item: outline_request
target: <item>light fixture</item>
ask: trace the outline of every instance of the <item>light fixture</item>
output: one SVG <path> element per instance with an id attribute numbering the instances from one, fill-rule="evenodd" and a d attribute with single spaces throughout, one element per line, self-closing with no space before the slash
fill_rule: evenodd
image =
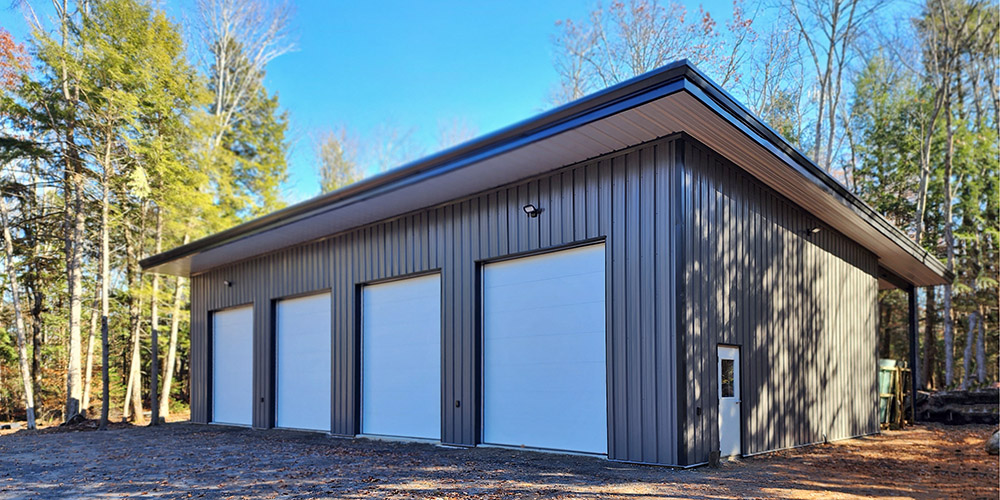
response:
<path id="1" fill-rule="evenodd" d="M 528 204 L 523 207 L 523 211 L 531 218 L 536 218 L 542 210 L 536 207 L 532 204 Z"/>
<path id="2" fill-rule="evenodd" d="M 805 230 L 805 234 L 808 236 L 811 236 L 816 234 L 820 232 L 821 228 L 817 226 L 815 226 Z"/>
<path id="3" fill-rule="evenodd" d="M 232 285 L 232 282 L 228 280 L 224 280 L 223 282 L 224 286 L 229 287 L 233 286 Z"/>

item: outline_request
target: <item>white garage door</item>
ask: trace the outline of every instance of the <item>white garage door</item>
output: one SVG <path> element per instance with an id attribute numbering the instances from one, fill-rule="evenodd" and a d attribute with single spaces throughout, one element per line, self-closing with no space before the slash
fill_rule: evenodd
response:
<path id="1" fill-rule="evenodd" d="M 282 300 L 277 303 L 276 314 L 276 426 L 285 428 L 330 431 L 331 420 L 331 294 L 324 293 L 305 297 Z"/>
<path id="2" fill-rule="evenodd" d="M 432 439 L 440 439 L 441 421 L 441 305 L 440 275 L 432 275 L 367 286 L 363 289 L 362 338 L 362 433 L 367 434 Z"/>
<path id="3" fill-rule="evenodd" d="M 219 423 L 250 426 L 252 422 L 252 407 L 253 401 L 252 386 L 253 364 L 253 310 L 251 306 L 213 312 L 212 317 L 212 393 L 212 422 Z"/>
<path id="4" fill-rule="evenodd" d="M 605 254 L 603 245 L 596 245 L 491 264 L 484 267 L 484 406 L 483 437 L 485 443 L 596 453 L 607 453 L 606 350 L 605 329 Z"/>

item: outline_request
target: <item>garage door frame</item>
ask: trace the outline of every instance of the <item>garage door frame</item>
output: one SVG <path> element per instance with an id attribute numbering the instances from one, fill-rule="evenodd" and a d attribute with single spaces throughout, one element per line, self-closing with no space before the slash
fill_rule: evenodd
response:
<path id="1" fill-rule="evenodd" d="M 605 282 L 604 286 L 605 304 L 605 377 L 606 439 L 607 453 L 574 452 L 570 450 L 552 450 L 545 448 L 531 448 L 536 450 L 597 456 L 611 456 L 613 433 L 612 424 L 613 420 L 612 395 L 612 331 L 610 306 L 611 288 L 610 271 L 613 269 L 606 235 L 573 242 L 567 244 L 507 254 L 501 256 L 476 260 L 476 324 L 478 329 L 475 348 L 479 354 L 476 359 L 475 373 L 478 378 L 478 398 L 476 422 L 476 434 L 479 446 L 520 449 L 520 446 L 485 443 L 485 422 L 486 418 L 485 403 L 485 373 L 486 355 L 485 322 L 486 318 L 485 301 L 485 270 L 488 265 L 524 258 L 553 254 L 563 251 L 599 245 L 604 246 L 604 264 Z"/>
<path id="2" fill-rule="evenodd" d="M 255 304 L 252 300 L 244 303 L 208 310 L 206 349 L 207 370 L 206 399 L 207 403 L 208 424 L 214 425 L 253 428 L 253 424 L 255 408 L 254 402 L 254 378 L 257 367 L 255 361 L 257 349 L 255 331 Z M 250 425 L 240 424 L 215 421 L 215 334 L 215 314 L 249 307 L 251 318 L 251 330 L 249 334 L 251 345 L 250 369 L 251 377 L 250 383 L 251 387 L 251 406 Z"/>
<path id="3" fill-rule="evenodd" d="M 334 337 L 336 317 L 335 318 L 336 306 L 332 288 L 328 287 L 309 291 L 277 297 L 271 299 L 270 310 L 269 340 L 270 352 L 269 366 L 270 382 L 268 389 L 268 400 L 271 404 L 270 418 L 268 424 L 269 428 L 275 429 L 296 430 L 306 432 L 331 433 L 334 428 L 334 410 L 333 406 L 334 398 L 333 389 L 336 385 L 334 349 L 336 344 Z M 303 298 L 325 294 L 330 296 L 330 322 L 329 326 L 330 340 L 330 365 L 329 382 L 330 392 L 329 396 L 331 404 L 328 410 L 330 415 L 329 430 L 309 429 L 302 429 L 278 426 L 278 304 L 283 301 Z"/>
<path id="4" fill-rule="evenodd" d="M 436 268 L 357 283 L 355 287 L 355 342 L 358 347 L 355 351 L 355 381 L 354 388 L 357 402 L 355 408 L 356 436 L 412 441 L 441 442 L 445 432 L 445 413 L 448 408 L 445 401 L 445 392 L 447 381 L 445 366 L 447 360 L 446 353 L 445 320 L 448 307 L 445 301 L 445 284 L 443 267 Z M 437 439 L 419 438 L 364 433 L 364 334 L 364 291 L 366 287 L 385 284 L 430 276 L 438 277 L 439 331 L 438 337 L 439 347 L 439 382 L 438 386 L 440 426 Z"/>

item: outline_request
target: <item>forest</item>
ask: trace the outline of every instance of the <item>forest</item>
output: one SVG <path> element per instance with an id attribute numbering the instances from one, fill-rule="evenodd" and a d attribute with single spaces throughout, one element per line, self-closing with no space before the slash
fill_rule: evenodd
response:
<path id="1" fill-rule="evenodd" d="M 283 207 L 281 188 L 288 176 L 289 116 L 265 81 L 268 63 L 294 49 L 293 4 L 266 0 L 197 0 L 184 25 L 171 18 L 154 2 L 139 0 L 51 0 L 43 16 L 26 0 L 15 7 L 33 35 L 20 41 L 0 26 L 0 246 L 0 420 L 55 423 L 83 417 L 139 423 L 185 414 L 188 397 L 188 291 L 186 279 L 143 273 L 139 260 Z M 688 58 L 798 148 L 954 271 L 952 284 L 920 290 L 919 384 L 926 389 L 983 387 L 998 381 L 998 292 L 1000 81 L 998 70 L 1000 11 L 994 2 L 977 0 L 794 0 L 754 5 L 736 0 L 726 20 L 672 1 L 629 0 L 595 5 L 589 16 L 554 23 L 551 42 L 553 68 L 559 77 L 543 106 L 559 105 L 681 58 Z M 411 159 L 421 150 L 407 132 L 388 126 L 360 141 L 347 124 L 322 134 L 314 152 L 318 192 L 330 191 Z M 901 291 L 882 291 L 880 300 L 879 357 L 907 359 L 906 297 Z M 470 138 L 469 126 L 461 123 L 442 131 L 441 147 Z"/>

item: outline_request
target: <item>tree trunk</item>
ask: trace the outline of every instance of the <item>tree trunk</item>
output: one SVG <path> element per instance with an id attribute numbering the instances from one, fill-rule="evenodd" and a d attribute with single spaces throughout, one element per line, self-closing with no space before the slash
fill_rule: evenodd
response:
<path id="1" fill-rule="evenodd" d="M 930 163 L 932 144 L 937 121 L 943 102 L 943 88 L 938 88 L 935 93 L 932 110 L 928 122 L 921 125 L 927 128 L 922 130 L 920 152 L 920 171 L 916 211 L 916 229 L 914 239 L 917 244 L 923 246 L 922 239 L 924 235 L 926 222 L 926 208 L 928 196 L 928 190 L 931 171 Z"/>
<path id="2" fill-rule="evenodd" d="M 41 394 L 41 375 L 40 360 L 42 348 L 43 334 L 42 310 L 44 302 L 44 293 L 40 290 L 35 290 L 31 312 L 32 320 L 32 342 L 31 365 L 32 381 L 34 393 Z"/>
<path id="3" fill-rule="evenodd" d="M 41 398 L 41 376 L 40 361 L 43 337 L 43 325 L 42 316 L 45 294 L 37 266 L 26 274 L 26 287 L 32 301 L 30 312 L 31 318 L 31 342 L 32 346 L 31 359 L 31 373 L 33 393 Z M 37 163 L 33 163 L 31 173 L 32 194 L 28 199 L 30 203 L 29 214 L 38 220 L 44 220 L 47 216 L 44 205 L 38 202 L 38 195 L 37 191 L 38 181 L 36 171 L 38 167 Z M 24 227 L 26 239 L 32 247 L 32 258 L 37 262 L 42 252 L 41 239 L 33 225 L 29 224 Z"/>
<path id="4" fill-rule="evenodd" d="M 102 193 L 100 233 L 100 272 L 101 276 L 100 291 L 101 324 L 102 366 L 102 405 L 99 429 L 106 430 L 109 417 L 110 395 L 109 333 L 108 328 L 110 275 L 109 222 L 110 191 L 109 184 L 109 164 L 105 163 L 101 181 Z M 106 159 L 110 151 L 106 150 Z"/>
<path id="5" fill-rule="evenodd" d="M 177 276 L 175 283 L 175 287 L 172 306 L 170 334 L 167 358 L 164 368 L 163 379 L 163 388 L 161 394 L 160 407 L 159 412 L 161 417 L 165 419 L 169 416 L 169 406 L 171 386 L 176 360 L 177 340 L 179 327 L 182 298 L 183 278 Z M 189 234 L 184 234 L 183 244 L 187 244 L 189 240 Z"/>
<path id="6" fill-rule="evenodd" d="M 944 210 L 944 236 L 946 252 L 946 266 L 948 271 L 954 271 L 954 256 L 955 252 L 953 230 L 953 194 L 952 183 L 954 143 L 954 131 L 952 125 L 951 95 L 948 89 L 945 94 L 944 109 L 947 139 L 943 180 Z M 946 283 L 944 287 L 943 300 L 944 338 L 945 378 L 944 383 L 946 388 L 951 388 L 953 384 L 954 368 L 954 335 L 952 302 L 953 296 L 952 283 Z"/>
<path id="7" fill-rule="evenodd" d="M 927 297 L 926 316 L 924 334 L 924 356 L 922 369 L 923 371 L 923 384 L 925 389 L 932 390 L 937 386 L 935 378 L 934 368 L 937 362 L 936 325 L 937 316 L 936 303 L 936 291 L 934 287 L 927 287 Z"/>
<path id="8" fill-rule="evenodd" d="M 93 358 L 94 345 L 96 333 L 98 326 L 99 289 L 95 295 L 95 299 L 91 310 L 90 329 L 88 340 L 86 359 L 85 380 L 84 384 L 82 410 L 85 416 L 89 414 L 90 401 L 92 382 Z"/>
<path id="9" fill-rule="evenodd" d="M 976 345 L 976 356 L 977 378 L 980 385 L 984 385 L 987 383 L 986 362 L 985 345 L 984 326 L 987 316 L 982 305 L 979 305 L 979 314 L 980 320 L 978 323 L 978 333 Z"/>
<path id="10" fill-rule="evenodd" d="M 133 424 L 142 425 L 144 421 L 141 393 L 141 328 L 140 324 L 141 298 L 141 276 L 135 269 L 137 260 L 136 247 L 131 230 L 127 222 L 124 226 L 126 245 L 126 279 L 129 291 L 128 304 L 132 345 L 130 366 L 123 413 L 123 419 L 127 420 L 130 416 L 129 407 L 131 403 Z"/>
<path id="11" fill-rule="evenodd" d="M 79 88 L 70 82 L 70 74 L 64 59 L 60 64 L 60 82 L 65 108 L 63 121 L 52 126 L 61 131 L 60 143 L 62 155 L 60 161 L 63 165 L 63 179 L 65 211 L 64 222 L 64 243 L 66 274 L 69 299 L 69 334 L 66 382 L 67 386 L 65 411 L 64 416 L 67 421 L 79 413 L 82 396 L 81 341 L 82 294 L 82 245 L 85 229 L 85 215 L 83 211 L 84 162 L 75 143 L 76 107 L 79 95 Z M 62 49 L 66 51 L 67 39 L 71 22 L 67 0 L 53 2 L 59 16 Z"/>
<path id="12" fill-rule="evenodd" d="M 134 424 L 139 425 L 144 424 L 144 419 L 141 395 L 141 329 L 138 321 L 133 321 L 131 328 L 131 351 L 130 366 L 125 401 L 123 411 L 123 420 L 128 420 L 131 415 Z M 133 305 L 129 305 L 130 317 L 134 309 L 141 309 L 140 299 L 133 299 Z"/>
<path id="13" fill-rule="evenodd" d="M 158 378 L 159 372 L 158 328 L 159 324 L 158 304 L 159 300 L 159 273 L 153 275 L 152 281 L 151 304 L 151 351 L 150 384 L 151 426 L 159 425 L 159 382 Z M 162 249 L 162 215 L 158 206 L 156 212 L 155 245 L 155 253 L 159 254 Z"/>
<path id="14" fill-rule="evenodd" d="M 36 428 L 33 387 L 27 357 L 25 330 L 21 309 L 18 285 L 18 279 L 14 263 L 14 250 L 12 238 L 9 227 L 9 219 L 4 201 L 0 196 L 0 223 L 3 227 L 4 251 L 6 259 L 6 267 L 11 287 L 12 302 L 14 311 L 18 354 L 24 392 L 27 425 L 30 430 Z"/>
<path id="15" fill-rule="evenodd" d="M 67 421 L 79 414 L 82 395 L 81 336 L 82 300 L 82 245 L 85 229 L 85 215 L 83 209 L 83 178 L 79 161 L 71 161 L 75 167 L 70 174 L 71 180 L 67 198 L 72 194 L 71 204 L 67 202 L 67 210 L 71 218 L 67 234 L 66 247 L 67 259 L 66 263 L 69 297 L 69 346 L 67 364 L 67 383 L 65 417 Z"/>
<path id="16" fill-rule="evenodd" d="M 968 323 L 968 328 L 966 334 L 966 342 L 963 355 L 963 372 L 961 384 L 961 390 L 969 390 L 969 385 L 972 379 L 971 368 L 971 361 L 973 350 L 974 338 L 974 334 L 976 330 L 977 314 L 974 310 L 969 316 Z"/>

